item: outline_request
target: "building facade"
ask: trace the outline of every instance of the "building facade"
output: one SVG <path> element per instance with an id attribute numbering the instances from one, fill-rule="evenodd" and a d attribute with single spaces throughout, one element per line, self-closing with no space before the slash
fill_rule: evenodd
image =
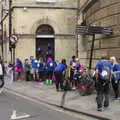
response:
<path id="1" fill-rule="evenodd" d="M 104 35 L 95 35 L 95 42 L 93 54 L 93 67 L 95 64 L 95 62 L 101 58 L 101 56 L 105 55 L 109 57 L 108 58 L 112 56 L 115 56 L 120 63 L 120 0 L 79 0 L 81 1 L 80 8 L 81 12 L 80 17 L 81 15 L 82 21 L 80 18 L 79 23 L 80 24 L 91 26 L 112 27 L 113 31 L 112 35 L 108 36 Z M 89 62 L 90 54 L 91 50 L 92 36 L 86 35 L 82 36 L 80 36 L 80 41 L 82 40 L 83 44 L 84 42 L 84 46 L 83 50 L 86 54 L 86 60 L 87 58 L 86 64 L 90 63 Z"/>
<path id="2" fill-rule="evenodd" d="M 90 55 L 91 51 L 92 36 L 88 35 L 75 35 L 75 29 L 77 24 L 81 24 L 91 26 L 112 27 L 113 31 L 112 35 L 108 36 L 104 35 L 95 35 L 95 43 L 93 53 L 93 59 L 92 64 L 94 68 L 96 61 L 100 59 L 101 56 L 106 55 L 109 57 L 114 55 L 120 62 L 120 21 L 120 0 L 23 0 L 25 1 L 17 0 L 12 0 L 12 34 L 17 35 L 18 39 L 16 46 L 16 58 L 24 59 L 30 56 L 37 56 L 37 50 L 40 48 L 44 49 L 44 55 L 47 48 L 48 43 L 50 43 L 54 49 L 54 56 L 56 60 L 63 58 L 70 59 L 72 55 L 77 55 L 81 59 L 81 63 L 87 65 L 89 64 Z M 10 60 L 9 43 L 8 39 L 9 27 L 9 21 L 8 16 L 4 23 L 4 50 L 4 54 L 5 58 Z M 4 1 L 4 6 L 7 10 L 8 6 L 9 0 L 1 0 Z"/>
<path id="3" fill-rule="evenodd" d="M 76 37 L 74 33 L 77 22 L 76 16 L 77 12 L 77 0 L 23 0 L 25 1 L 17 0 L 12 0 L 12 34 L 13 34 L 17 35 L 18 39 L 18 41 L 16 45 L 16 58 L 19 58 L 23 60 L 28 57 L 31 56 L 36 56 L 37 54 L 37 49 L 42 48 L 44 55 L 47 49 L 47 45 L 50 44 L 52 45 L 54 52 L 54 56 L 56 60 L 63 58 L 70 59 L 72 55 L 76 54 Z M 6 19 L 6 23 L 5 28 L 9 33 L 8 19 Z M 8 44 L 7 42 L 4 46 L 5 50 L 9 51 L 9 49 Z M 4 50 L 4 52 L 6 55 L 6 57 L 10 59 L 10 53 L 8 52 L 7 54 Z M 5 6 L 8 6 L 8 2 L 6 3 L 7 5 Z"/>

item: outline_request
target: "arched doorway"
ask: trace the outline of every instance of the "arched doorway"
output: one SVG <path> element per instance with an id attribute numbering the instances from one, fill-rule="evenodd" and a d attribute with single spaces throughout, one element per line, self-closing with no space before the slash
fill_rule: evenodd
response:
<path id="1" fill-rule="evenodd" d="M 53 27 L 47 24 L 43 24 L 39 26 L 36 32 L 36 56 L 37 58 L 42 57 L 44 57 L 46 60 L 48 57 L 52 57 L 54 60 L 54 52 L 55 54 L 54 50 L 55 40 L 54 42 L 55 36 L 54 37 L 55 33 L 53 28 L 51 28 Z"/>

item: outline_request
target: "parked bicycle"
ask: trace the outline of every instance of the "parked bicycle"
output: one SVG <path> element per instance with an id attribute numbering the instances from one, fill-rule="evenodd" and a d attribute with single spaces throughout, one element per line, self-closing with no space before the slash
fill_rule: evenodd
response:
<path id="1" fill-rule="evenodd" d="M 76 80 L 77 86 L 76 84 L 78 91 L 79 89 L 80 93 L 85 94 L 91 94 L 94 90 L 94 82 L 93 75 L 93 71 L 89 70 L 88 68 L 84 66 L 83 69 L 83 70 Z"/>

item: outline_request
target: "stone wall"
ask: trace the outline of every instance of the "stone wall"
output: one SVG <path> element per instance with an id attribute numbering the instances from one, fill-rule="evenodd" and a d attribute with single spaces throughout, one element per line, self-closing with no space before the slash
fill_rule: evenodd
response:
<path id="1" fill-rule="evenodd" d="M 95 45 L 94 49 L 93 58 L 93 65 L 95 65 L 96 60 L 101 59 L 99 58 L 103 55 L 107 55 L 108 57 L 113 56 L 117 57 L 117 58 L 120 63 L 120 0 L 96 0 L 91 6 L 87 6 L 83 11 L 84 19 L 85 20 L 87 25 L 102 26 L 109 27 L 107 26 L 112 27 L 113 31 L 113 34 L 110 36 L 100 35 L 96 35 Z M 86 52 L 87 50 L 87 59 L 91 58 L 90 57 L 90 50 L 92 37 L 90 36 L 86 36 L 85 38 L 87 41 Z"/>

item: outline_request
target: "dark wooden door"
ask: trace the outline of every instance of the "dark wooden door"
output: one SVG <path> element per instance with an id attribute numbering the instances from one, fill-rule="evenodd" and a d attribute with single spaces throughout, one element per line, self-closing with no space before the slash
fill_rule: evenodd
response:
<path id="1" fill-rule="evenodd" d="M 46 54 L 48 50 L 48 44 L 50 44 L 52 48 L 52 52 L 53 50 L 52 55 L 54 60 L 54 52 L 55 54 L 54 50 L 54 46 L 55 42 L 54 44 L 54 38 L 36 38 L 36 57 L 39 57 L 41 53 L 41 52 L 38 51 L 41 49 L 43 57 L 45 58 L 46 56 Z"/>

